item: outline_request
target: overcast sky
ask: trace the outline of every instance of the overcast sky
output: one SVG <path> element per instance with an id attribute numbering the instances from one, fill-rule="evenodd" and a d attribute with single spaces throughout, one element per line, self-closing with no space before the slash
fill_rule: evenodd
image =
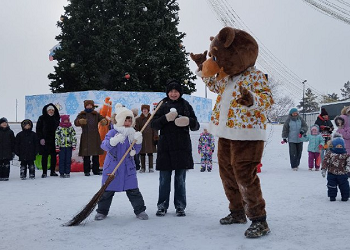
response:
<path id="1" fill-rule="evenodd" d="M 295 74 L 322 93 L 337 93 L 340 97 L 340 90 L 346 82 L 350 80 L 350 52 L 349 48 L 350 36 L 350 25 L 322 14 L 311 7 L 301 0 L 227 0 L 227 1 L 258 40 L 276 57 Z M 53 38 L 61 32 L 55 25 L 63 11 L 63 6 L 67 4 L 67 0 L 16 0 L 14 1 L 1 1 L 0 15 L 3 19 L 0 23 L 0 117 L 5 116 L 11 121 L 16 121 L 16 98 L 18 102 L 18 121 L 24 120 L 24 96 L 29 95 L 34 95 L 50 93 L 47 75 L 53 71 L 54 62 L 48 60 L 49 50 L 58 42 Z M 209 37 L 216 35 L 223 25 L 212 10 L 207 1 L 179 0 L 180 8 L 180 21 L 179 30 L 187 34 L 184 44 L 188 52 L 200 53 L 209 48 Z M 197 84 L 198 91 L 193 95 L 205 97 L 204 85 L 198 79 Z M 190 66 L 194 72 L 195 64 L 191 61 Z M 216 96 L 208 92 L 209 99 Z"/>

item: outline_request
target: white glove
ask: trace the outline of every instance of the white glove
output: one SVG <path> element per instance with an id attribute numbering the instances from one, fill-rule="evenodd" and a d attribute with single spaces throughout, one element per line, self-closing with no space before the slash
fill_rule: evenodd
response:
<path id="1" fill-rule="evenodd" d="M 165 115 L 168 122 L 172 121 L 176 120 L 175 119 L 178 115 L 177 111 L 171 111 Z"/>
<path id="2" fill-rule="evenodd" d="M 175 119 L 175 125 L 179 127 L 185 127 L 189 125 L 189 118 L 185 116 L 181 116 L 181 117 Z"/>
<path id="3" fill-rule="evenodd" d="M 110 144 L 111 146 L 115 146 L 119 143 L 121 142 L 122 143 L 125 141 L 126 137 L 122 134 L 116 134 L 115 136 L 110 139 Z"/>
<path id="4" fill-rule="evenodd" d="M 143 139 L 142 134 L 141 132 L 137 131 L 136 133 L 135 131 L 134 138 L 136 140 L 136 144 L 141 144 Z"/>
<path id="5" fill-rule="evenodd" d="M 321 175 L 322 173 L 323 178 L 325 178 L 326 174 L 326 169 L 322 169 Z"/>

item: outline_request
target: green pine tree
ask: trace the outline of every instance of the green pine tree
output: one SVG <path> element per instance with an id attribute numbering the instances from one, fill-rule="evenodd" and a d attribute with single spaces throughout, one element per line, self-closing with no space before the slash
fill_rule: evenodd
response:
<path id="1" fill-rule="evenodd" d="M 55 51 L 54 59 L 58 62 L 54 68 L 55 72 L 48 75 L 52 92 L 63 92 L 89 90 L 136 91 L 153 91 L 164 92 L 166 81 L 170 78 L 176 78 L 184 84 L 184 93 L 190 94 L 196 90 L 194 81 L 197 77 L 189 70 L 187 53 L 182 43 L 185 34 L 178 31 L 177 26 L 179 22 L 178 14 L 179 8 L 178 3 L 174 0 L 150 0 L 146 1 L 134 0 L 71 0 L 57 25 L 61 28 L 61 33 L 55 38 L 60 42 L 61 48 Z"/>
<path id="2" fill-rule="evenodd" d="M 317 101 L 317 97 L 312 91 L 310 88 L 307 88 L 305 92 L 304 100 L 300 101 L 298 106 L 297 104 L 297 106 L 299 109 L 303 109 L 299 112 L 304 113 L 315 112 L 319 110 L 319 106 Z"/>

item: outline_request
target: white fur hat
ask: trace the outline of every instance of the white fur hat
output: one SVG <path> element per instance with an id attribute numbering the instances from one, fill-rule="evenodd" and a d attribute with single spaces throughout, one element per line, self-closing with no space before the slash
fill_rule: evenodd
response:
<path id="1" fill-rule="evenodd" d="M 133 112 L 125 107 L 123 107 L 123 105 L 119 103 L 118 102 L 115 106 L 115 110 L 116 116 L 115 118 L 116 122 L 115 126 L 120 127 L 124 126 L 124 123 L 127 116 L 131 117 L 132 121 L 132 125 L 133 127 L 135 123 L 135 119 L 133 113 Z"/>

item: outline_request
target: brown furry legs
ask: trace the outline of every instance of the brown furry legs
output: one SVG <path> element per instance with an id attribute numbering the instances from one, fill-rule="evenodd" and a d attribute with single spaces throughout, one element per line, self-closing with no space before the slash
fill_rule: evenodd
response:
<path id="1" fill-rule="evenodd" d="M 264 147 L 264 141 L 237 141 L 219 138 L 218 145 L 218 154 L 219 170 L 226 196 L 230 203 L 228 208 L 232 211 L 242 211 L 244 208 L 247 215 L 250 220 L 260 220 L 264 221 L 266 219 L 265 202 L 262 196 L 260 181 L 257 175 L 257 165 L 260 163 Z"/>

